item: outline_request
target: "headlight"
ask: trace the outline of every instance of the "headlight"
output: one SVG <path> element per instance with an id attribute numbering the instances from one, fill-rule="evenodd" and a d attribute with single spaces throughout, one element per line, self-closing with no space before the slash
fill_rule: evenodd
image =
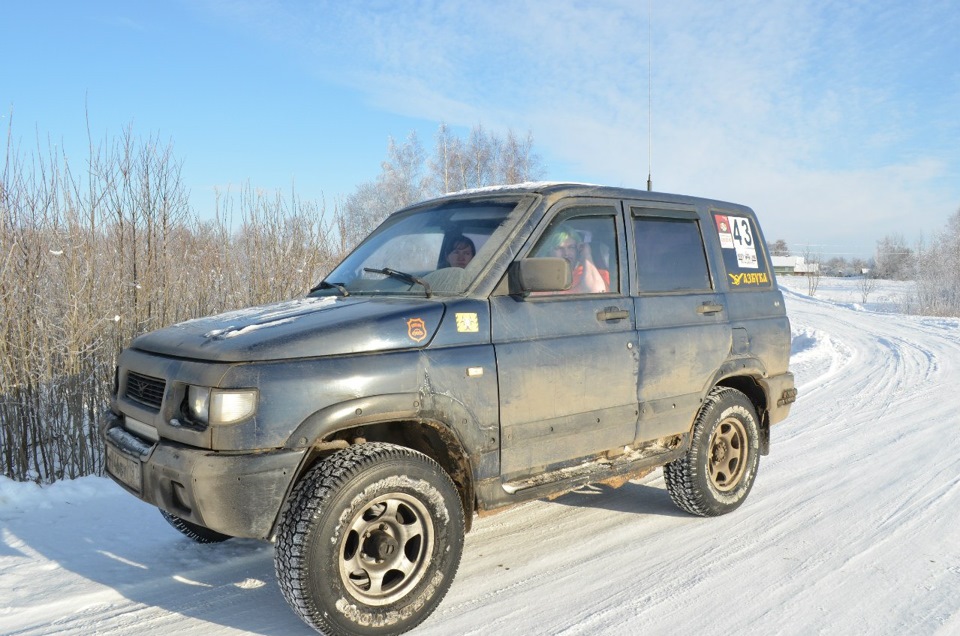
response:
<path id="1" fill-rule="evenodd" d="M 244 420 L 256 412 L 258 394 L 256 390 L 234 390 L 224 391 L 213 389 L 210 396 L 210 424 L 232 424 Z"/>
<path id="2" fill-rule="evenodd" d="M 209 417 L 210 389 L 205 387 L 190 386 L 188 390 L 187 410 L 190 417 L 203 423 L 208 423 Z"/>
<path id="3" fill-rule="evenodd" d="M 187 405 L 188 414 L 191 418 L 201 422 L 216 425 L 237 423 L 251 416 L 256 412 L 258 393 L 256 389 L 226 390 L 195 386 L 190 386 L 188 390 Z"/>

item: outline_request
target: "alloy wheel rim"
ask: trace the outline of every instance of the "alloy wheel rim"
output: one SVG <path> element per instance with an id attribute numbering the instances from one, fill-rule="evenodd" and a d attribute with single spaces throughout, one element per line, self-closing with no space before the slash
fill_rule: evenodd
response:
<path id="1" fill-rule="evenodd" d="M 708 471 L 712 485 L 720 492 L 729 492 L 738 486 L 746 469 L 748 449 L 746 443 L 747 439 L 746 430 L 742 422 L 735 418 L 726 418 L 719 423 L 712 436 L 709 444 Z"/>
<path id="2" fill-rule="evenodd" d="M 423 579 L 428 567 L 434 539 L 434 525 L 428 510 L 419 499 L 403 493 L 393 493 L 373 499 L 355 514 L 346 529 L 339 553 L 339 567 L 341 579 L 350 594 L 363 603 L 373 606 L 385 605 L 403 598 Z"/>

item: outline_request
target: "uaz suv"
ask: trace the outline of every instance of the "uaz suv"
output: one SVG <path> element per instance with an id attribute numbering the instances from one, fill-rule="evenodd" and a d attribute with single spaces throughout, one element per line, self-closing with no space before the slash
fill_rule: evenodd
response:
<path id="1" fill-rule="evenodd" d="M 129 492 L 156 506 L 175 528 L 198 542 L 247 537 L 276 541 L 276 571 L 283 593 L 294 610 L 319 632 L 375 634 L 402 633 L 423 621 L 439 604 L 454 578 L 473 516 L 600 482 L 618 485 L 662 466 L 667 490 L 680 508 L 695 515 L 721 515 L 741 506 L 755 481 L 759 457 L 769 452 L 770 427 L 786 417 L 797 392 L 788 365 L 791 331 L 756 215 L 745 206 L 699 198 L 589 185 L 541 183 L 470 191 L 423 202 L 392 214 L 315 288 L 301 298 L 184 322 L 136 338 L 120 357 L 114 397 L 103 426 L 108 473 Z"/>

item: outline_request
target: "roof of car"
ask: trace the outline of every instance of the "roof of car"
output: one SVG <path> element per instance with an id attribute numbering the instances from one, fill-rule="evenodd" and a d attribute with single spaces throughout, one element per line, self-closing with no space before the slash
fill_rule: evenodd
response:
<path id="1" fill-rule="evenodd" d="M 725 208 L 745 208 L 743 205 L 700 197 L 651 191 L 617 186 L 608 186 L 586 183 L 568 182 L 539 181 L 515 184 L 491 186 L 463 190 L 443 195 L 433 200 L 445 200 L 477 196 L 505 194 L 528 194 L 578 196 L 598 196 L 670 203 L 703 204 Z"/>

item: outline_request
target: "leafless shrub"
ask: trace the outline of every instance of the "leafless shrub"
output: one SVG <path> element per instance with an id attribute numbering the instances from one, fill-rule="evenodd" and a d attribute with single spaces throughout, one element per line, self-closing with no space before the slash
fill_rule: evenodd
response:
<path id="1" fill-rule="evenodd" d="M 915 274 L 917 262 L 917 257 L 913 249 L 907 245 L 906 240 L 902 234 L 896 233 L 886 236 L 877 242 L 874 272 L 877 278 L 893 280 L 912 280 Z"/>
<path id="2" fill-rule="evenodd" d="M 810 246 L 807 246 L 804 253 L 805 268 L 805 272 L 808 289 L 808 296 L 814 297 L 818 289 L 822 275 L 821 266 L 822 256 L 820 252 L 814 252 Z"/>
<path id="3" fill-rule="evenodd" d="M 136 137 L 128 127 L 118 139 L 93 145 L 85 169 L 76 174 L 64 155 L 49 146 L 27 156 L 14 142 L 11 127 L 0 184 L 0 465 L 6 477 L 44 482 L 102 472 L 102 459 L 96 424 L 108 402 L 117 352 L 138 334 L 186 319 L 302 294 L 339 260 L 344 248 L 336 232 L 338 218 L 328 218 L 323 202 L 303 202 L 293 192 L 287 197 L 243 188 L 237 202 L 229 193 L 219 196 L 214 220 L 200 222 L 191 210 L 171 145 Z M 240 227 L 232 232 L 229 220 L 235 206 Z"/>
<path id="4" fill-rule="evenodd" d="M 869 295 L 875 291 L 877 284 L 877 279 L 868 273 L 862 273 L 857 283 L 858 289 L 861 293 L 862 303 L 866 304 L 868 301 Z"/>
<path id="5" fill-rule="evenodd" d="M 771 256 L 791 256 L 791 252 L 787 242 L 783 239 L 777 239 L 772 243 L 768 243 L 768 251 Z"/>
<path id="6" fill-rule="evenodd" d="M 925 249 L 918 249 L 916 282 L 917 288 L 917 303 L 916 312 L 929 315 L 946 316 L 960 316 L 960 209 L 948 219 L 947 227 L 934 237 L 929 247 Z"/>

